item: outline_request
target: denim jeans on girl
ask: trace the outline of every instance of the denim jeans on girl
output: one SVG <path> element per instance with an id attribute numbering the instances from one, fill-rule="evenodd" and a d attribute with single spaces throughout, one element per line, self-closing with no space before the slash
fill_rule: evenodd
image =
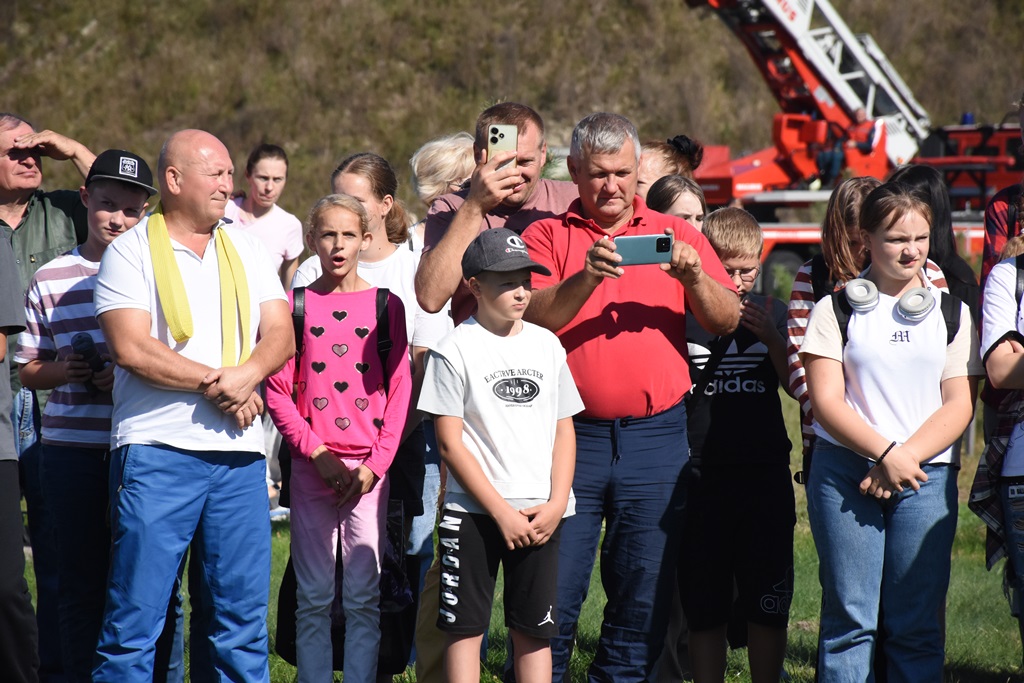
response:
<path id="1" fill-rule="evenodd" d="M 908 487 L 885 501 L 860 494 L 859 485 L 874 463 L 845 448 L 819 438 L 815 445 L 813 466 L 807 486 L 809 520 L 819 557 L 823 595 L 817 675 L 820 683 L 861 683 L 874 681 L 872 665 L 877 628 L 885 628 L 888 682 L 942 681 L 944 658 L 943 608 L 950 577 L 951 551 L 957 520 L 956 468 L 948 465 L 924 465 L 928 480 L 916 491 Z M 879 603 L 883 606 L 884 624 L 878 624 Z"/>

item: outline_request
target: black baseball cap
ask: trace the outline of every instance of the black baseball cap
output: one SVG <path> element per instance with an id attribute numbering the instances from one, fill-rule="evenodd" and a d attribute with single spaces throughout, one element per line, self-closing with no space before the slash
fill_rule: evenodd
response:
<path id="1" fill-rule="evenodd" d="M 476 237 L 466 250 L 462 260 L 463 277 L 467 280 L 484 271 L 503 272 L 525 269 L 545 275 L 551 275 L 551 271 L 544 266 L 530 259 L 525 243 L 518 234 L 506 228 L 495 228 L 486 230 Z"/>
<path id="2" fill-rule="evenodd" d="M 153 184 L 153 176 L 148 164 L 139 156 L 125 150 L 111 149 L 103 152 L 97 156 L 89 172 L 85 183 L 87 188 L 94 180 L 103 179 L 116 180 L 137 186 L 145 190 L 151 196 L 158 193 Z"/>

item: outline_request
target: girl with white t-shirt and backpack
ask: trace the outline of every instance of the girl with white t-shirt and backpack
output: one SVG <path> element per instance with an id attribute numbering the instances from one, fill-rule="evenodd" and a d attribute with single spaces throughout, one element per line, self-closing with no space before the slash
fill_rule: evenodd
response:
<path id="1" fill-rule="evenodd" d="M 870 680 L 874 642 L 879 629 L 886 631 L 886 668 L 889 681 L 942 680 L 944 657 L 944 632 L 940 616 L 949 582 L 950 555 L 957 519 L 956 469 L 950 447 L 971 422 L 979 365 L 977 336 L 966 305 L 939 292 L 923 271 L 928 252 L 931 209 L 902 185 L 888 182 L 869 193 L 861 210 L 861 231 L 872 265 L 843 291 L 819 301 L 813 311 L 801 351 L 815 422 L 815 460 L 807 485 L 809 519 L 819 556 L 823 596 L 818 672 L 820 682 Z M 959 310 L 959 324 L 948 324 L 945 310 Z M 879 603 L 884 614 L 879 624 Z"/>

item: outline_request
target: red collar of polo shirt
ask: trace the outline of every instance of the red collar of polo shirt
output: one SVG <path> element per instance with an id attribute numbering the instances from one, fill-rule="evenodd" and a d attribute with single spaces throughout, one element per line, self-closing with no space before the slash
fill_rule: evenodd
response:
<path id="1" fill-rule="evenodd" d="M 591 219 L 584 217 L 581 213 L 582 207 L 581 200 L 577 198 L 569 206 L 565 215 L 566 225 L 570 227 L 582 227 L 605 236 L 610 235 Z M 634 227 L 646 223 L 647 217 L 651 212 L 639 195 L 635 195 L 632 204 L 633 216 L 622 228 Z"/>

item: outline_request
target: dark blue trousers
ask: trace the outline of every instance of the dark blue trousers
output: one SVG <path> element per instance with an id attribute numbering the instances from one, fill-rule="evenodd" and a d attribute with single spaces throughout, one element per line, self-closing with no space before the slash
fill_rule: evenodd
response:
<path id="1" fill-rule="evenodd" d="M 648 680 L 663 645 L 676 568 L 682 512 L 685 501 L 688 449 L 685 406 L 681 404 L 651 417 L 599 421 L 576 418 L 577 457 L 573 488 L 576 499 L 576 514 L 566 519 L 562 529 L 558 577 L 559 637 L 552 640 L 553 681 L 566 681 L 577 620 L 588 590 L 599 541 L 601 553 L 601 579 L 608 599 L 595 658 L 588 675 L 590 681 L 613 681 L 617 683 Z M 601 543 L 602 521 L 606 532 Z"/>
<path id="2" fill-rule="evenodd" d="M 110 536 L 108 510 L 109 450 L 101 448 L 76 448 L 48 445 L 40 444 L 40 458 L 42 490 L 54 523 L 56 537 L 58 582 L 57 603 L 64 671 L 69 682 L 89 682 L 103 615 L 109 564 Z"/>

